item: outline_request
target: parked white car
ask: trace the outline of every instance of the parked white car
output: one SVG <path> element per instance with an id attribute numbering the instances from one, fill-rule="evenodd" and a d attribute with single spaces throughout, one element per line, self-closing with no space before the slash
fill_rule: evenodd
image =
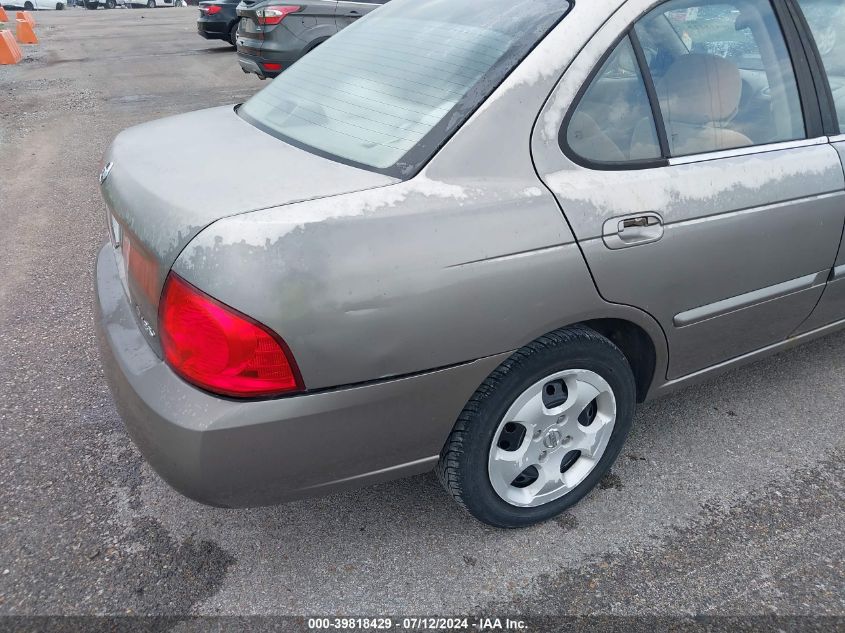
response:
<path id="1" fill-rule="evenodd" d="M 151 8 L 173 6 L 188 6 L 186 0 L 137 0 L 132 2 L 128 2 L 127 6 L 136 8 L 141 7 Z"/>
<path id="2" fill-rule="evenodd" d="M 85 8 L 91 10 L 95 10 L 101 6 L 107 9 L 112 9 L 118 6 L 130 6 L 122 0 L 85 0 L 84 3 Z M 83 4 L 81 0 L 79 4 Z"/>
<path id="3" fill-rule="evenodd" d="M 66 0 L 26 0 L 23 2 L 3 3 L 3 7 L 7 9 L 21 9 L 29 11 L 36 10 L 62 10 L 66 8 Z"/>

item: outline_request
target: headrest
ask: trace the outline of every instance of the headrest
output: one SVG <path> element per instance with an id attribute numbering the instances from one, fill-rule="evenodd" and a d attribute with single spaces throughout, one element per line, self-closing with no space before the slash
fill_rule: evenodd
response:
<path id="1" fill-rule="evenodd" d="M 679 57 L 670 67 L 656 87 L 661 105 L 667 118 L 675 122 L 698 124 L 727 121 L 735 115 L 740 103 L 742 88 L 742 80 L 739 70 L 732 62 L 714 55 L 693 53 Z"/>

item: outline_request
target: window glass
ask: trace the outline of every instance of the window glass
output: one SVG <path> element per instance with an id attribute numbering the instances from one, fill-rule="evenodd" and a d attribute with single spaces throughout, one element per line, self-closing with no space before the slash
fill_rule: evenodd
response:
<path id="1" fill-rule="evenodd" d="M 280 138 L 343 160 L 405 176 L 430 157 L 442 143 L 502 81 L 507 75 L 568 11 L 569 2 L 555 0 L 392 0 L 336 35 L 297 62 L 239 109 L 241 116 Z"/>
<path id="2" fill-rule="evenodd" d="M 566 130 L 566 142 L 570 149 L 578 155 L 591 161 L 609 163 L 660 158 L 661 153 L 646 89 L 629 39 L 625 37 L 617 47 L 592 81 L 573 113 Z"/>
<path id="3" fill-rule="evenodd" d="M 845 133 L 845 6 L 841 0 L 797 0 L 803 11 L 812 32 L 829 80 L 839 121 L 840 131 Z"/>
<path id="4" fill-rule="evenodd" d="M 788 51 L 775 14 L 769 0 L 745 0 L 691 3 L 687 0 L 673 0 L 659 6 L 636 25 L 658 97 L 672 156 L 678 156 L 800 139 L 806 136 L 797 84 Z"/>

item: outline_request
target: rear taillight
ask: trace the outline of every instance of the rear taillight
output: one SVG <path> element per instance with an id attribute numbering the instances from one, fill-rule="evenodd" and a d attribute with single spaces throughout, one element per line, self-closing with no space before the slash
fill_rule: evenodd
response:
<path id="1" fill-rule="evenodd" d="M 218 394 L 235 397 L 266 397 L 304 390 L 296 364 L 285 343 L 276 335 L 261 324 L 205 294 L 174 273 L 170 273 L 166 282 L 159 309 L 159 327 L 165 360 L 176 373 L 192 384 Z"/>
<path id="2" fill-rule="evenodd" d="M 207 7 L 206 12 L 207 15 L 214 15 L 219 13 L 222 11 L 222 7 L 218 5 L 212 5 Z"/>
<path id="3" fill-rule="evenodd" d="M 272 71 L 281 71 L 282 67 L 283 66 L 279 63 L 269 62 L 264 62 L 263 65 L 265 69 L 265 70 Z"/>
<path id="4" fill-rule="evenodd" d="M 280 23 L 290 14 L 300 11 L 302 7 L 291 5 L 274 5 L 256 11 L 257 21 L 259 25 L 276 25 Z"/>

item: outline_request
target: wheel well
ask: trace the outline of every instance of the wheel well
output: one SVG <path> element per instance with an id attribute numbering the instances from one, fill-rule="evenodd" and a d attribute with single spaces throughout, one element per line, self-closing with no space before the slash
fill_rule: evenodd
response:
<path id="1" fill-rule="evenodd" d="M 307 45 L 303 52 L 303 55 L 310 52 L 329 39 L 328 37 L 321 37 Z"/>
<path id="2" fill-rule="evenodd" d="M 618 319 L 598 319 L 583 322 L 583 324 L 596 331 L 610 340 L 624 353 L 633 371 L 637 389 L 637 399 L 640 403 L 644 400 L 653 379 L 656 363 L 656 357 L 655 346 L 649 335 L 640 327 L 631 322 Z"/>

